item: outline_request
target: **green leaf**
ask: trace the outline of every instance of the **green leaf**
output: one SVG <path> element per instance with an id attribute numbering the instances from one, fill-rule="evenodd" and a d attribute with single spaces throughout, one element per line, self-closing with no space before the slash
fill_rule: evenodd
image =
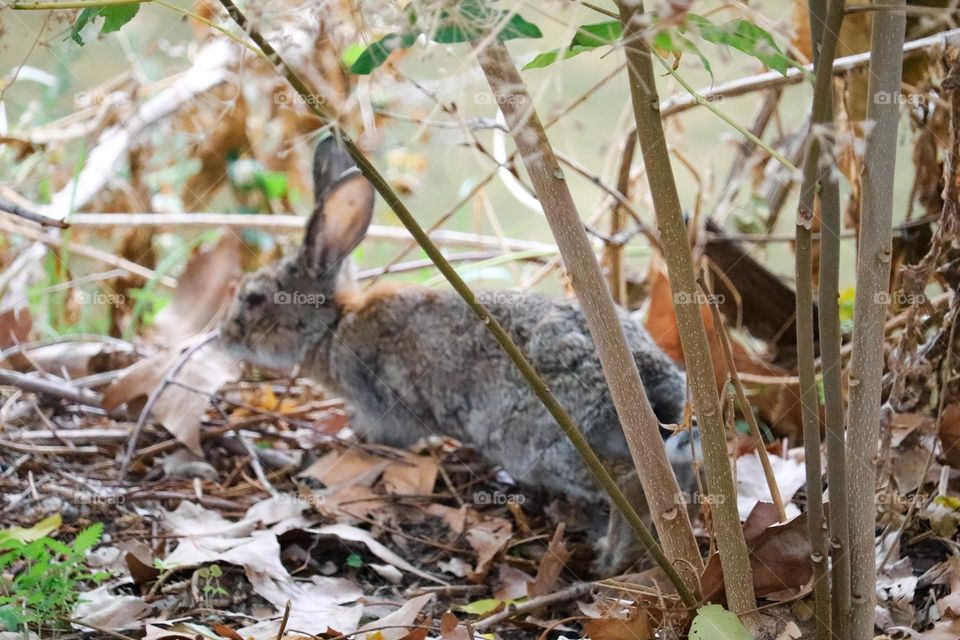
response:
<path id="1" fill-rule="evenodd" d="M 0 607 L 0 627 L 5 628 L 11 631 L 17 631 L 26 621 L 26 617 L 21 614 L 17 607 L 5 605 Z"/>
<path id="2" fill-rule="evenodd" d="M 768 67 L 785 75 L 788 68 L 794 64 L 781 50 L 770 33 L 750 21 L 739 19 L 718 26 L 705 17 L 695 14 L 687 14 L 687 24 L 696 29 L 702 38 L 715 44 L 731 47 L 757 59 Z"/>
<path id="3" fill-rule="evenodd" d="M 104 526 L 102 522 L 97 522 L 80 532 L 73 541 L 72 547 L 74 552 L 82 554 L 94 546 L 101 538 L 103 532 Z"/>
<path id="4" fill-rule="evenodd" d="M 690 628 L 689 640 L 752 640 L 752 636 L 737 616 L 720 605 L 708 605 L 698 609 L 697 614 Z"/>
<path id="5" fill-rule="evenodd" d="M 568 59 L 587 51 L 591 51 L 597 47 L 615 44 L 621 37 L 621 24 L 617 21 L 598 22 L 579 26 L 577 32 L 566 49 L 557 49 L 539 54 L 522 68 L 525 70 L 546 67 L 561 59 Z"/>
<path id="6" fill-rule="evenodd" d="M 30 528 L 12 527 L 6 529 L 0 530 L 0 545 L 12 540 L 25 543 L 35 541 L 45 537 L 60 527 L 62 523 L 61 514 L 54 514 L 38 522 Z"/>
<path id="7" fill-rule="evenodd" d="M 495 12 L 484 3 L 478 0 L 462 0 L 456 7 L 453 13 L 446 11 L 441 12 L 438 26 L 430 36 L 434 42 L 448 44 L 467 42 L 481 38 L 494 28 L 506 21 L 497 36 L 500 41 L 524 38 L 540 38 L 543 34 L 537 25 L 531 23 L 518 14 L 510 15 L 508 11 Z"/>
<path id="8" fill-rule="evenodd" d="M 542 33 L 538 26 L 526 20 L 518 14 L 514 14 L 497 36 L 500 41 L 527 38 L 534 39 L 542 37 Z"/>
<path id="9" fill-rule="evenodd" d="M 82 9 L 70 31 L 69 38 L 82 47 L 85 43 L 80 33 L 87 25 L 97 17 L 102 17 L 104 21 L 100 33 L 106 34 L 118 31 L 139 12 L 140 2 L 135 3 L 103 6 L 96 6 Z"/>
<path id="10" fill-rule="evenodd" d="M 287 194 L 289 181 L 286 173 L 274 171 L 263 171 L 257 175 L 257 182 L 267 199 L 272 200 L 281 199 Z"/>
<path id="11" fill-rule="evenodd" d="M 349 68 L 350 72 L 359 75 L 369 75 L 373 70 L 382 65 L 394 50 L 408 48 L 414 44 L 417 38 L 417 34 L 403 34 L 393 33 L 385 36 L 362 51 Z"/>
<path id="12" fill-rule="evenodd" d="M 349 68 L 353 65 L 366 48 L 363 43 L 358 42 L 348 45 L 341 54 L 341 62 L 344 67 Z"/>
<path id="13" fill-rule="evenodd" d="M 134 3 L 123 5 L 114 5 L 102 8 L 100 14 L 104 19 L 104 23 L 101 29 L 101 34 L 106 34 L 118 31 L 126 24 L 132 20 L 138 12 L 140 7 L 140 3 Z"/>
<path id="14" fill-rule="evenodd" d="M 676 52 L 687 52 L 697 56 L 704 68 L 710 76 L 712 83 L 714 77 L 711 64 L 709 60 L 696 45 L 693 41 L 676 31 L 662 31 L 655 36 L 652 43 L 655 48 L 667 51 Z"/>
<path id="15" fill-rule="evenodd" d="M 582 25 L 578 27 L 576 35 L 572 39 L 570 47 L 578 45 L 590 48 L 614 44 L 620 39 L 622 31 L 622 27 L 619 21 L 605 21 L 607 22 L 594 23 Z"/>
<path id="16" fill-rule="evenodd" d="M 346 563 L 349 567 L 356 568 L 361 568 L 363 565 L 363 561 L 360 555 L 356 554 L 349 554 L 347 558 Z"/>

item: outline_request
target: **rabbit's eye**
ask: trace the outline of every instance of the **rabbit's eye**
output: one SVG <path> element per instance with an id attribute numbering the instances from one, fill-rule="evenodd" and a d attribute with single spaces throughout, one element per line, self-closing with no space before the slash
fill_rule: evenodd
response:
<path id="1" fill-rule="evenodd" d="M 246 294 L 243 299 L 245 305 L 249 307 L 255 307 L 260 305 L 266 300 L 266 296 L 260 292 L 251 292 Z"/>

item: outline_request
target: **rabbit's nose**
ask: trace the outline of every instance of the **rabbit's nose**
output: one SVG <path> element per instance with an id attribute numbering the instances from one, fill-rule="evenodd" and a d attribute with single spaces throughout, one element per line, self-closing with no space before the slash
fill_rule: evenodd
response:
<path id="1" fill-rule="evenodd" d="M 243 301 L 246 306 L 251 307 L 255 307 L 260 305 L 266 300 L 266 296 L 261 292 L 247 292 L 243 297 Z"/>

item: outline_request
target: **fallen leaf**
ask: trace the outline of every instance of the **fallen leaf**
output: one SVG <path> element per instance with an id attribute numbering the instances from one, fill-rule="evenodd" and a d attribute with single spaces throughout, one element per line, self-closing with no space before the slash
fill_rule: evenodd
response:
<path id="1" fill-rule="evenodd" d="M 503 600 L 514 600 L 528 596 L 528 589 L 535 579 L 525 572 L 504 562 L 498 564 L 498 573 L 497 588 L 494 592 L 494 596 L 498 599 Z"/>
<path id="2" fill-rule="evenodd" d="M 737 503 L 739 515 L 745 521 L 759 502 L 772 502 L 768 484 L 758 454 L 755 450 L 736 459 Z M 796 493 L 806 483 L 806 473 L 804 464 L 796 460 L 767 454 L 783 501 L 788 504 Z M 793 515 L 799 514 L 798 510 L 793 506 Z"/>
<path id="3" fill-rule="evenodd" d="M 512 536 L 512 524 L 506 519 L 479 513 L 464 506 L 458 509 L 438 504 L 432 504 L 427 508 L 427 512 L 439 517 L 445 521 L 455 533 L 464 535 L 470 545 L 477 553 L 478 558 L 472 574 L 467 577 L 473 581 L 480 581 L 485 577 L 497 555 L 506 547 Z"/>
<path id="4" fill-rule="evenodd" d="M 217 623 L 213 623 L 211 627 L 218 635 L 229 640 L 245 640 L 244 637 L 231 628 L 225 625 Z"/>
<path id="5" fill-rule="evenodd" d="M 401 460 L 393 462 L 384 470 L 383 477 L 384 485 L 388 493 L 392 495 L 432 495 L 439 469 L 437 459 L 432 456 L 415 455 L 409 452 L 403 452 Z"/>
<path id="6" fill-rule="evenodd" d="M 210 403 L 209 395 L 217 391 L 226 382 L 236 377 L 236 362 L 214 345 L 208 344 L 193 353 L 189 359 L 181 365 L 173 378 L 177 384 L 166 384 L 153 407 L 152 414 L 162 426 L 196 455 L 203 456 L 200 444 L 200 427 Z M 167 349 L 141 361 L 130 367 L 104 391 L 104 407 L 111 411 L 138 398 L 147 397 L 162 384 L 166 376 L 181 359 L 181 349 Z"/>
<path id="7" fill-rule="evenodd" d="M 340 539 L 364 544 L 368 550 L 382 560 L 404 571 L 441 584 L 448 584 L 445 580 L 417 568 L 401 558 L 383 545 L 375 540 L 369 532 L 352 526 L 340 524 L 335 524 L 317 528 L 307 529 L 306 531 L 313 534 L 334 536 Z"/>
<path id="8" fill-rule="evenodd" d="M 0 351 L 4 350 L 15 345 L 23 343 L 27 341 L 32 328 L 33 322 L 29 309 L 25 308 L 13 308 L 0 313 Z"/>
<path id="9" fill-rule="evenodd" d="M 632 611 L 626 618 L 608 617 L 588 620 L 584 625 L 585 635 L 592 640 L 649 640 L 654 638 L 649 617 L 646 611 L 642 609 Z"/>
<path id="10" fill-rule="evenodd" d="M 24 543 L 28 543 L 45 537 L 59 528 L 63 522 L 60 514 L 56 513 L 39 521 L 32 526 L 27 528 L 16 526 L 10 527 L 0 530 L 0 544 L 10 540 L 14 540 Z"/>
<path id="11" fill-rule="evenodd" d="M 953 469 L 960 469 L 960 404 L 948 404 L 943 410 L 939 432 L 939 436 L 942 443 L 943 456 Z"/>
<path id="12" fill-rule="evenodd" d="M 554 591 L 561 574 L 572 554 L 568 549 L 563 539 L 565 526 L 561 523 L 555 531 L 545 553 L 540 562 L 535 580 L 528 587 L 528 596 L 533 597 L 547 594 Z"/>
<path id="13" fill-rule="evenodd" d="M 448 611 L 441 616 L 440 633 L 441 640 L 470 640 L 471 634 L 463 624 L 461 624 L 454 614 Z"/>
<path id="14" fill-rule="evenodd" d="M 371 487 L 391 462 L 389 460 L 368 454 L 357 448 L 332 450 L 318 459 L 306 469 L 298 474 L 298 477 L 306 477 L 316 479 L 328 487 L 341 487 L 347 485 Z"/>
<path id="15" fill-rule="evenodd" d="M 157 316 L 156 321 L 145 337 L 152 343 L 167 346 L 175 345 L 212 327 L 214 321 L 233 299 L 235 283 L 242 277 L 242 260 L 245 249 L 238 235 L 229 231 L 222 234 L 216 244 L 211 248 L 197 252 L 189 261 L 177 281 L 177 286 L 172 300 Z"/>
<path id="16" fill-rule="evenodd" d="M 411 599 L 397 610 L 377 620 L 368 623 L 359 628 L 357 638 L 364 640 L 373 640 L 374 634 L 372 630 L 379 629 L 376 633 L 385 640 L 401 640 L 407 633 L 407 628 L 389 628 L 393 627 L 409 627 L 413 626 L 423 607 L 434 598 L 434 594 L 425 594 Z M 367 631 L 369 633 L 361 633 Z"/>
<path id="17" fill-rule="evenodd" d="M 80 622 L 98 627 L 117 631 L 126 629 L 139 628 L 141 620 L 152 613 L 153 609 L 138 596 L 123 594 L 115 594 L 109 585 L 104 585 L 82 594 L 79 599 L 79 603 L 74 610 L 74 617 Z M 82 625 L 73 625 L 79 630 L 90 630 Z"/>
<path id="18" fill-rule="evenodd" d="M 812 571 L 811 552 L 806 529 L 806 517 L 805 513 L 780 525 L 775 507 L 771 504 L 761 502 L 756 505 L 744 525 L 744 537 L 749 550 L 755 592 L 758 597 L 784 590 L 802 587 L 811 579 Z M 702 590 L 705 600 L 712 602 L 723 601 L 723 580 L 718 553 L 710 555 L 701 578 Z"/>
<path id="19" fill-rule="evenodd" d="M 753 636 L 746 628 L 736 615 L 719 605 L 714 604 L 699 608 L 691 626 L 689 640 L 752 640 Z"/>

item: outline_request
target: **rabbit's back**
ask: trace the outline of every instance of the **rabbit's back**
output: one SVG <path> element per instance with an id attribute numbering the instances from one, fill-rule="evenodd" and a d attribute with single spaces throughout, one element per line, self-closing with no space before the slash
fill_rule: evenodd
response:
<path id="1" fill-rule="evenodd" d="M 429 435 L 452 436 L 473 446 L 490 461 L 501 464 L 519 482 L 592 497 L 592 481 L 572 446 L 487 329 L 455 293 L 412 286 L 381 288 L 344 302 L 344 313 L 335 331 L 304 364 L 307 373 L 318 377 L 346 397 L 355 409 L 354 430 L 375 442 L 403 446 Z M 554 395 L 577 422 L 600 457 L 610 462 L 628 458 L 629 454 L 581 308 L 573 302 L 511 292 L 485 292 L 478 295 L 532 363 Z M 662 422 L 678 422 L 683 414 L 684 377 L 651 340 L 643 327 L 624 314 L 621 319 L 650 400 Z"/>

